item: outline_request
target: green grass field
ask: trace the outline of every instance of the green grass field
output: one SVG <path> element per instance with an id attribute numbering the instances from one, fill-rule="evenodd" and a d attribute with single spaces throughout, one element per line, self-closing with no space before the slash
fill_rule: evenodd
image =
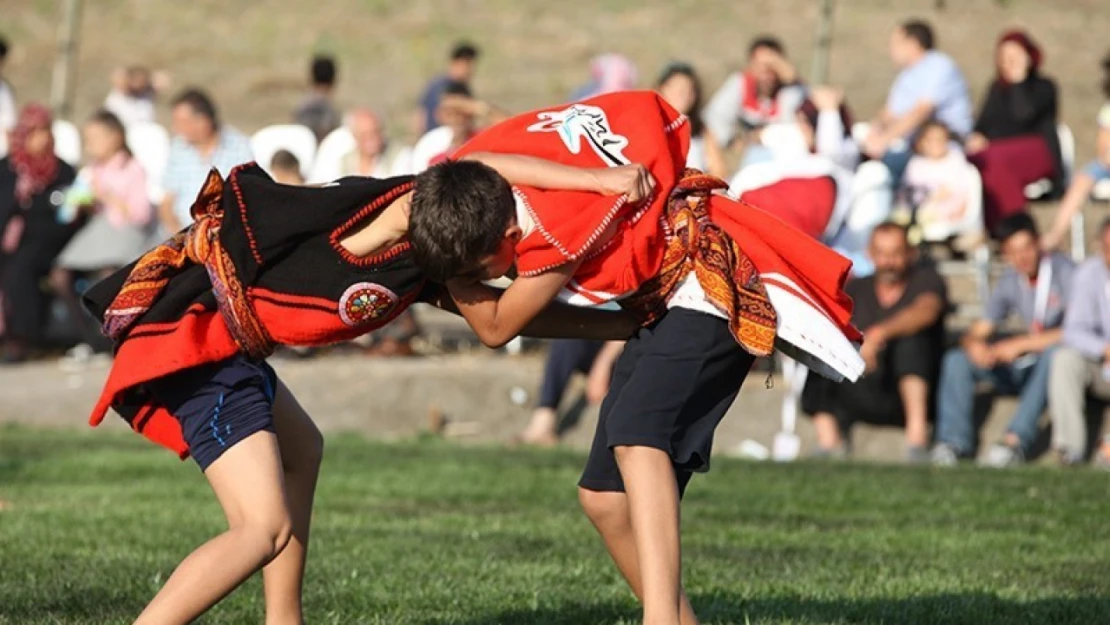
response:
<path id="1" fill-rule="evenodd" d="M 1108 476 L 1094 472 L 1032 469 L 1003 472 L 809 464 L 782 466 L 719 460 L 710 475 L 695 478 L 685 505 L 686 580 L 694 604 L 705 623 L 928 623 L 1083 624 L 1110 623 L 1110 543 L 1107 539 Z M 330 439 L 316 513 L 306 598 L 309 623 L 530 624 L 635 623 L 638 609 L 576 505 L 574 485 L 583 458 L 577 453 L 457 447 L 436 441 L 395 444 L 370 443 L 350 435 Z M 221 515 L 199 472 L 127 433 L 2 428 L 0 438 L 0 623 L 123 623 L 138 613 L 182 556 L 221 528 Z M 204 623 L 262 623 L 260 580 L 254 579 L 204 618 Z"/>

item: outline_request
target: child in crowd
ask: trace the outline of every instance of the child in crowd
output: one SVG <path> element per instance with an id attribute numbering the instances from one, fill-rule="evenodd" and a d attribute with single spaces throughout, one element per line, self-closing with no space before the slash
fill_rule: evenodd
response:
<path id="1" fill-rule="evenodd" d="M 725 182 L 685 168 L 690 135 L 688 121 L 653 92 L 624 92 L 518 116 L 480 134 L 450 160 L 429 170 L 413 197 L 409 234 L 418 263 L 431 279 L 445 280 L 464 317 L 487 345 L 499 345 L 515 336 L 536 313 L 556 299 L 587 306 L 615 301 L 639 317 L 644 325 L 627 343 L 616 364 L 580 489 L 580 500 L 626 580 L 643 603 L 645 623 L 697 623 L 681 587 L 678 503 L 693 472 L 707 471 L 714 429 L 733 401 L 756 356 L 767 356 L 777 344 L 833 378 L 857 379 L 864 366 L 853 343 L 862 337 L 849 323 L 851 303 L 842 290 L 850 262 L 763 211 L 719 194 Z M 627 193 L 597 193 L 595 179 L 614 170 L 626 178 Z M 517 279 L 500 297 L 480 282 L 504 275 L 515 264 Z"/>
<path id="2" fill-rule="evenodd" d="M 237 166 L 224 182 L 213 169 L 192 208 L 193 225 L 87 291 L 85 303 L 115 344 L 116 358 L 90 421 L 95 426 L 112 407 L 132 428 L 184 457 L 192 455 L 210 483 L 226 515 L 229 529 L 197 549 L 180 564 L 136 622 L 157 625 L 191 622 L 261 568 L 268 622 L 302 623 L 301 592 L 314 492 L 322 454 L 322 437 L 312 421 L 265 361 L 278 345 L 318 345 L 346 341 L 386 325 L 419 298 L 450 308 L 415 265 L 406 233 L 413 188 L 436 188 L 436 181 L 406 176 L 388 179 L 346 178 L 324 187 L 276 185 L 256 164 Z M 623 315 L 566 308 L 549 313 L 524 332 L 546 337 L 625 338 L 636 326 Z M 612 184 L 616 171 L 594 178 L 594 191 L 619 192 L 625 189 Z"/>
<path id="3" fill-rule="evenodd" d="M 910 160 L 902 181 L 904 199 L 914 210 L 921 237 L 927 241 L 944 241 L 954 236 L 979 234 L 982 229 L 982 215 L 970 210 L 971 201 L 970 167 L 962 151 L 952 143 L 949 130 L 939 121 L 930 121 L 923 125 L 914 141 L 914 155 Z"/>
<path id="4" fill-rule="evenodd" d="M 301 186 L 305 184 L 305 180 L 303 176 L 300 163 L 296 156 L 287 150 L 282 149 L 275 152 L 271 160 L 270 169 L 274 181 L 283 184 L 295 186 Z"/>
<path id="5" fill-rule="evenodd" d="M 1057 249 L 1070 229 L 1072 218 L 1080 211 L 1087 202 L 1096 184 L 1105 180 L 1110 180 L 1110 53 L 1102 61 L 1103 76 L 1102 89 L 1108 100 L 1099 111 L 1097 119 L 1098 129 L 1095 158 L 1076 174 L 1061 202 L 1050 231 L 1042 237 L 1042 246 L 1047 250 Z"/>

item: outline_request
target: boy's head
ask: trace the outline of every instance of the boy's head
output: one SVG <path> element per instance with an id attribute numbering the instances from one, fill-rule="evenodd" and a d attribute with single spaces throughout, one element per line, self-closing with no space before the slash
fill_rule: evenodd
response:
<path id="1" fill-rule="evenodd" d="M 310 78 L 312 86 L 321 89 L 329 90 L 335 86 L 337 72 L 335 60 L 331 56 L 317 55 L 312 59 L 310 67 Z"/>
<path id="2" fill-rule="evenodd" d="M 1104 95 L 1108 98 L 1110 98 L 1110 53 L 1108 53 L 1103 59 L 1101 63 L 1103 74 L 1102 88 Z"/>
<path id="3" fill-rule="evenodd" d="M 289 185 L 303 185 L 304 181 L 301 171 L 300 163 L 294 154 L 286 150 L 278 150 L 273 156 L 270 165 L 270 169 L 276 182 Z"/>
<path id="4" fill-rule="evenodd" d="M 995 234 L 1000 243 L 1000 247 L 1003 257 L 1008 264 L 1020 274 L 1032 278 L 1036 277 L 1041 257 L 1038 228 L 1032 217 L 1026 213 L 1018 213 L 1006 218 L 997 226 Z"/>
<path id="5" fill-rule="evenodd" d="M 929 159 L 940 159 L 945 157 L 948 153 L 951 134 L 947 127 L 941 122 L 933 120 L 922 125 L 914 143 L 914 152 Z"/>
<path id="6" fill-rule="evenodd" d="M 506 275 L 515 260 L 515 246 L 522 236 L 522 230 L 516 222 L 514 197 L 509 183 L 493 169 L 476 161 L 445 161 L 430 168 L 416 177 L 412 201 L 408 232 L 416 263 L 430 280 L 441 282 L 454 278 L 489 280 Z"/>

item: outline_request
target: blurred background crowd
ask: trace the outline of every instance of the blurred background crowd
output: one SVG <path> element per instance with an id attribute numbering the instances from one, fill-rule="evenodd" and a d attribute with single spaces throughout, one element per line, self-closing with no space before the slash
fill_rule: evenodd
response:
<path id="1" fill-rule="evenodd" d="M 680 59 L 652 68 L 614 50 L 594 57 L 565 102 L 626 89 L 654 89 L 690 119 L 693 137 L 687 164 L 729 181 L 731 193 L 772 213 L 853 260 L 857 325 L 865 332 L 866 376 L 856 385 L 833 385 L 788 366 L 787 378 L 799 408 L 815 420 L 819 457 L 848 457 L 851 427 L 858 420 L 904 427 L 906 460 L 949 465 L 976 454 L 975 396 L 982 386 L 1021 398 L 1002 439 L 992 442 L 982 461 L 995 467 L 1019 464 L 1032 454 L 1046 410 L 1052 422 L 1052 448 L 1063 464 L 1082 463 L 1093 448 L 1095 463 L 1110 465 L 1110 448 L 1085 426 L 1088 398 L 1110 399 L 1110 226 L 1098 226 L 1100 249 L 1087 253 L 1083 217 L 1090 200 L 1110 200 L 1110 56 L 1088 67 L 1089 88 L 1102 90 L 1108 103 L 1080 114 L 1095 119 L 1094 158 L 1076 163 L 1076 137 L 1061 118 L 1061 94 L 1034 32 L 1015 29 L 996 32 L 991 77 L 975 102 L 963 69 L 945 50 L 943 36 L 925 19 L 888 24 L 887 56 L 896 73 L 881 106 L 865 110 L 839 85 L 807 82 L 778 37 L 760 34 L 734 53 L 738 67 L 719 84 L 705 85 L 695 65 Z M 236 164 L 256 160 L 282 184 L 319 184 L 344 176 L 384 177 L 417 173 L 447 158 L 473 134 L 513 113 L 475 88 L 487 42 L 459 42 L 445 51 L 442 68 L 411 101 L 411 114 L 396 120 L 370 106 L 340 107 L 334 94 L 352 68 L 337 54 L 307 58 L 303 98 L 285 117 L 257 121 L 258 130 L 248 136 L 223 119 L 216 85 L 177 85 L 168 71 L 135 63 L 115 70 L 100 109 L 83 120 L 63 120 L 4 79 L 3 62 L 21 44 L 0 39 L 0 346 L 4 365 L 62 353 L 70 364 L 109 357 L 110 348 L 79 306 L 79 291 L 191 222 L 189 208 L 210 167 L 226 175 Z M 558 441 L 563 393 L 576 372 L 586 375 L 585 403 L 601 402 L 620 343 L 552 342 L 535 412 L 520 440 L 550 445 Z M 421 327 L 411 312 L 353 348 L 384 358 L 420 353 Z M 950 273 L 941 267 L 966 269 L 976 291 L 956 324 Z M 1059 202 L 1045 228 L 1030 216 L 1030 204 Z"/>

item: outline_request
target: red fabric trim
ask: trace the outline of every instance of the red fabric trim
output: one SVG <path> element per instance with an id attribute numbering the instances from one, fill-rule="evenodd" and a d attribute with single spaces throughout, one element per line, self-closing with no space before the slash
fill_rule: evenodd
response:
<path id="1" fill-rule="evenodd" d="M 239 172 L 245 169 L 255 167 L 257 163 L 253 162 L 241 164 L 233 168 L 228 177 L 238 205 L 244 230 L 247 235 L 249 247 L 252 255 L 259 266 L 263 265 L 263 260 L 260 254 L 249 222 L 247 216 L 245 203 L 238 180 L 238 176 Z"/>
<path id="2" fill-rule="evenodd" d="M 364 257 L 353 254 L 341 246 L 340 239 L 369 215 L 386 206 L 397 198 L 412 190 L 415 183 L 411 181 L 394 188 L 361 209 L 352 217 L 342 224 L 330 235 L 329 240 L 332 246 L 346 262 L 359 267 L 371 266 L 393 258 L 410 249 L 411 244 L 406 240 L 381 253 Z"/>

